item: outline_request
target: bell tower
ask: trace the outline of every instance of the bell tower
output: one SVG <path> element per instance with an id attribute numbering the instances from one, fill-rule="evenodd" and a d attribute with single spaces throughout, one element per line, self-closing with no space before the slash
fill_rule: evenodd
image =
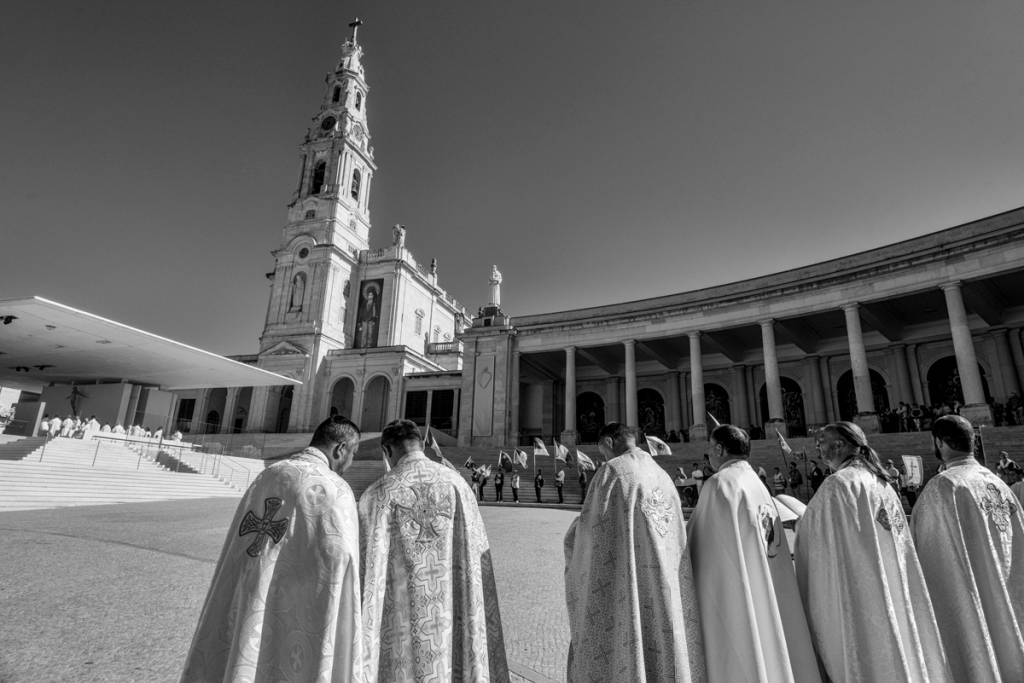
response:
<path id="1" fill-rule="evenodd" d="M 362 62 L 363 50 L 356 37 L 361 21 L 350 22 L 351 34 L 341 47 L 340 61 L 326 77 L 323 98 L 300 147 L 300 169 L 297 187 L 290 203 L 279 249 L 274 251 L 275 270 L 268 275 L 272 289 L 260 346 L 261 354 L 286 341 L 310 351 L 322 341 L 327 348 L 344 348 L 347 300 L 361 251 L 367 250 L 370 225 L 368 199 L 375 168 L 367 121 L 368 87 Z"/>

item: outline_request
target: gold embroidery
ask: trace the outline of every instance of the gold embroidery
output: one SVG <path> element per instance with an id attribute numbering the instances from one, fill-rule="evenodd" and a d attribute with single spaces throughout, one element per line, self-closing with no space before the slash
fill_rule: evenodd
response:
<path id="1" fill-rule="evenodd" d="M 645 497 L 641 504 L 641 510 L 657 533 L 663 537 L 667 534 L 672 517 L 672 513 L 671 504 L 660 488 L 655 488 L 650 497 Z"/>

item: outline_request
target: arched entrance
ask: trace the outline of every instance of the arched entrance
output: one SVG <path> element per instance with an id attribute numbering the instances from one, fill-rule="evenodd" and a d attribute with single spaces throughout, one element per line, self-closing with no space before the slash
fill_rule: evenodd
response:
<path id="1" fill-rule="evenodd" d="M 234 418 L 232 424 L 232 433 L 241 433 L 246 429 L 246 425 L 250 408 L 253 389 L 252 387 L 244 387 L 238 393 Z"/>
<path id="2" fill-rule="evenodd" d="M 650 434 L 662 438 L 667 436 L 665 429 L 664 399 L 658 391 L 645 387 L 637 392 L 638 425 L 645 434 Z"/>
<path id="3" fill-rule="evenodd" d="M 604 402 L 600 395 L 593 392 L 585 392 L 578 395 L 576 400 L 577 412 L 576 427 L 579 442 L 592 443 L 597 441 L 599 433 L 605 422 Z"/>
<path id="4" fill-rule="evenodd" d="M 207 413 L 204 417 L 205 424 L 201 431 L 207 433 L 219 433 L 225 415 L 227 396 L 227 389 L 222 387 L 210 390 L 206 404 Z"/>
<path id="5" fill-rule="evenodd" d="M 329 416 L 340 415 L 351 419 L 352 415 L 353 401 L 355 387 L 353 381 L 346 377 L 341 377 L 334 385 L 331 394 Z"/>
<path id="6" fill-rule="evenodd" d="M 362 414 L 359 424 L 361 430 L 369 432 L 381 431 L 386 423 L 387 417 L 387 407 L 390 390 L 390 383 L 386 377 L 378 375 L 367 384 L 364 394 L 364 400 Z"/>
<path id="7" fill-rule="evenodd" d="M 722 424 L 728 424 L 732 423 L 729 395 L 725 388 L 717 384 L 709 383 L 704 385 L 705 401 L 705 405 L 706 411 Z"/>
<path id="8" fill-rule="evenodd" d="M 964 397 L 957 362 L 955 356 L 947 356 L 936 361 L 928 370 L 927 379 L 929 398 L 931 405 L 951 404 L 955 401 L 964 404 Z M 979 363 L 978 370 L 980 375 L 985 401 L 992 401 L 985 371 Z"/>
<path id="9" fill-rule="evenodd" d="M 806 436 L 806 421 L 802 396 L 802 390 L 796 381 L 788 377 L 780 377 L 783 407 L 787 433 L 792 436 Z M 767 422 L 770 417 L 768 408 L 767 387 L 763 383 L 759 393 L 762 422 Z"/>
<path id="10" fill-rule="evenodd" d="M 836 387 L 840 419 L 844 421 L 852 421 L 858 412 L 852 370 L 849 370 L 842 374 L 837 382 Z M 889 409 L 889 402 L 887 386 L 883 377 L 876 370 L 869 369 L 872 394 L 875 412 L 880 413 Z"/>
<path id="11" fill-rule="evenodd" d="M 294 392 L 294 387 L 290 385 L 283 388 L 281 392 L 275 426 L 275 432 L 279 433 L 283 433 L 287 431 Z"/>

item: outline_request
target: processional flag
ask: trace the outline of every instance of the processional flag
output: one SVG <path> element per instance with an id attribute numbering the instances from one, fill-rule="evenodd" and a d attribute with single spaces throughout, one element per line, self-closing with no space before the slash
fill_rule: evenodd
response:
<path id="1" fill-rule="evenodd" d="M 451 469 L 455 470 L 454 465 L 443 456 L 439 445 L 428 427 L 426 437 L 424 441 L 425 445 L 432 450 L 442 464 Z"/>
<path id="2" fill-rule="evenodd" d="M 577 449 L 575 453 L 577 465 L 577 469 L 588 471 L 596 471 L 596 465 L 587 455 Z"/>
<path id="3" fill-rule="evenodd" d="M 504 450 L 499 450 L 498 467 L 507 472 L 511 472 L 513 469 L 513 461 L 511 456 Z"/>
<path id="4" fill-rule="evenodd" d="M 513 459 L 514 463 L 525 469 L 528 465 L 528 454 L 524 450 L 516 448 L 514 452 Z"/>
<path id="5" fill-rule="evenodd" d="M 557 460 L 561 460 L 562 462 L 566 462 L 566 459 L 569 452 L 567 448 L 558 442 L 558 440 L 553 438 L 553 446 L 555 454 L 554 457 Z"/>
<path id="6" fill-rule="evenodd" d="M 661 455 L 671 455 L 672 451 L 668 444 L 664 441 L 657 437 L 645 435 L 651 455 L 655 457 Z"/>
<path id="7" fill-rule="evenodd" d="M 550 454 L 546 448 L 542 441 L 539 437 L 534 437 L 534 444 L 533 455 L 536 456 L 540 455 L 550 457 Z"/>

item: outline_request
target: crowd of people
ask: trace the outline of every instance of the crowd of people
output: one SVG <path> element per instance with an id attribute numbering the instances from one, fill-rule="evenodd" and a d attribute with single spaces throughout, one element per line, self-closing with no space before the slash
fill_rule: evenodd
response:
<path id="1" fill-rule="evenodd" d="M 68 415 L 63 418 L 57 415 L 44 414 L 40 423 L 39 431 L 41 435 L 51 439 L 58 437 L 68 438 L 87 439 L 97 434 L 158 439 L 164 439 L 164 431 L 161 426 L 153 430 L 137 424 L 126 428 L 119 423 L 112 426 L 107 423 L 102 424 L 97 420 L 95 414 L 86 420 L 79 416 Z M 171 441 L 179 441 L 184 437 L 181 431 L 175 431 L 165 439 Z"/>
<path id="2" fill-rule="evenodd" d="M 816 435 L 825 468 L 789 548 L 778 501 L 749 462 L 750 438 L 742 428 L 721 424 L 709 435 L 708 473 L 699 466 L 700 495 L 688 524 L 669 475 L 638 444 L 638 430 L 615 422 L 601 429 L 598 448 L 605 461 L 593 475 L 581 513 L 566 532 L 564 585 L 570 630 L 568 681 L 1024 681 L 1024 530 L 1020 503 L 1001 479 L 973 458 L 974 431 L 967 420 L 953 415 L 934 420 L 930 433 L 944 469 L 925 486 L 911 519 L 907 519 L 889 471 L 858 426 L 847 422 L 829 424 Z M 509 675 L 489 545 L 474 491 L 458 472 L 426 457 L 418 426 L 406 420 L 391 422 L 381 435 L 381 449 L 391 468 L 356 501 L 342 475 L 359 446 L 359 427 L 337 415 L 319 426 L 308 449 L 270 465 L 252 484 L 238 507 L 195 633 L 182 680 L 266 680 L 283 677 L 298 680 L 409 680 L 508 681 Z M 534 488 L 543 487 L 543 473 L 538 471 Z"/>

